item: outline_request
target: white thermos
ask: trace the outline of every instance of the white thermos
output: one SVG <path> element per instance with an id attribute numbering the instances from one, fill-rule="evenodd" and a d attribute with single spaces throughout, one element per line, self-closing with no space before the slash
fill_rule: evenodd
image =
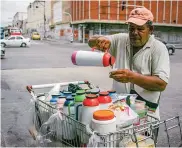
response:
<path id="1" fill-rule="evenodd" d="M 72 54 L 71 58 L 72 62 L 74 65 L 83 66 L 99 66 L 103 67 L 112 66 L 114 64 L 115 60 L 115 58 L 110 54 L 106 52 L 107 53 L 101 52 L 87 51 L 83 51 L 79 50 L 81 51 L 74 51 Z"/>

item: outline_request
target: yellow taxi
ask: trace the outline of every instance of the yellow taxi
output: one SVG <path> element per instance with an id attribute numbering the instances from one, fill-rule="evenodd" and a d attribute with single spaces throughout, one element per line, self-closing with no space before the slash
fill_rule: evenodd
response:
<path id="1" fill-rule="evenodd" d="M 40 40 L 41 38 L 40 34 L 37 32 L 33 32 L 31 38 L 33 40 Z"/>

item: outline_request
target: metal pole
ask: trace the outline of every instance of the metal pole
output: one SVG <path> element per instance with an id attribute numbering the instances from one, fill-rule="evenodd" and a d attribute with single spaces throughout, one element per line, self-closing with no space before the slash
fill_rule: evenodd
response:
<path id="1" fill-rule="evenodd" d="M 44 40 L 46 38 L 45 33 L 46 31 L 45 22 L 46 24 L 45 20 L 46 22 L 45 9 L 45 1 L 43 1 L 44 3 Z"/>

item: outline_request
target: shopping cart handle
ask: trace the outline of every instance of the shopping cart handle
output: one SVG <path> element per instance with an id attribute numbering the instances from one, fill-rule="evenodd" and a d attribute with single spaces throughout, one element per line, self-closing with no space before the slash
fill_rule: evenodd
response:
<path id="1" fill-rule="evenodd" d="M 27 89 L 29 93 L 32 91 L 32 86 L 30 85 L 25 87 L 27 88 L 25 89 Z"/>

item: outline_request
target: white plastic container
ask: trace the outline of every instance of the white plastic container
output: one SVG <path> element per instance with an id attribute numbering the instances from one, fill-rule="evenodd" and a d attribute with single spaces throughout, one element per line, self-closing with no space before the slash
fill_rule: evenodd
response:
<path id="1" fill-rule="evenodd" d="M 112 66 L 114 64 L 115 60 L 115 58 L 108 53 L 99 52 L 87 51 L 76 51 L 72 54 L 71 58 L 72 62 L 74 65 L 83 66 L 98 66 L 103 67 Z"/>
<path id="2" fill-rule="evenodd" d="M 92 124 L 91 125 L 93 130 L 98 132 L 102 134 L 105 134 L 116 131 L 116 118 L 114 117 L 113 119 L 104 121 L 100 121 L 98 120 L 92 119 Z"/>
<path id="3" fill-rule="evenodd" d="M 92 120 L 91 125 L 92 130 L 97 132 L 101 135 L 112 133 L 116 132 L 116 119 L 113 112 L 110 110 L 99 110 L 94 112 Z M 99 143 L 99 147 L 114 147 L 116 146 L 116 142 L 108 142 L 110 143 L 100 144 Z M 115 136 L 114 134 L 107 137 L 110 138 L 105 140 L 107 141 L 111 141 L 115 139 L 116 138 L 116 134 Z M 102 141 L 104 139 L 100 139 L 102 143 Z"/>
<path id="4" fill-rule="evenodd" d="M 86 98 L 83 102 L 82 112 L 81 121 L 83 124 L 88 125 L 86 124 L 90 125 L 92 118 L 94 112 L 98 110 L 99 110 L 99 102 L 97 98 L 97 95 L 92 94 L 88 94 L 87 96 L 86 94 Z"/>

